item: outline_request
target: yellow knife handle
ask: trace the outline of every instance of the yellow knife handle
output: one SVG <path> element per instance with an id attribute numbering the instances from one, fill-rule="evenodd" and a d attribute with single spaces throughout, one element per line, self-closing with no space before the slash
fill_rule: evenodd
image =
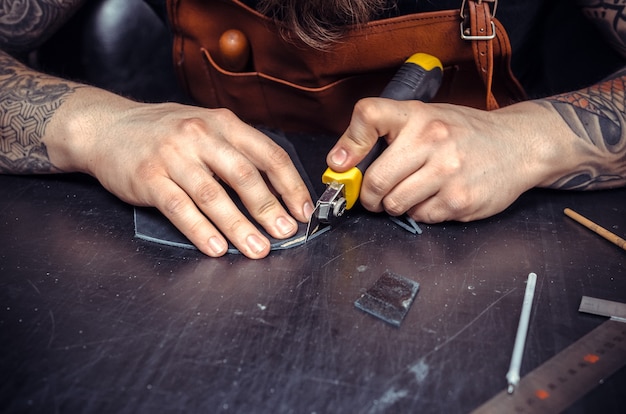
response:
<path id="1" fill-rule="evenodd" d="M 354 167 L 344 173 L 335 172 L 328 167 L 322 176 L 322 182 L 325 184 L 329 184 L 333 182 L 336 182 L 344 185 L 344 195 L 346 202 L 346 209 L 351 209 L 359 197 L 363 176 L 363 172 L 356 167 Z"/>

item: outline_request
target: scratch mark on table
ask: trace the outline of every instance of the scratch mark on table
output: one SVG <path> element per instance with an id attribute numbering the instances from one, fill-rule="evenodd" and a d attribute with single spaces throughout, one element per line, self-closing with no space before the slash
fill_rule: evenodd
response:
<path id="1" fill-rule="evenodd" d="M 27 281 L 40 296 L 41 294 L 41 293 L 35 284 L 29 279 L 27 279 Z"/>
<path id="2" fill-rule="evenodd" d="M 323 268 L 334 261 L 343 256 L 347 253 L 351 251 L 355 250 L 363 246 L 374 242 L 374 240 L 369 240 L 342 252 L 342 253 L 337 256 L 334 257 L 326 262 L 322 267 Z"/>
<path id="3" fill-rule="evenodd" d="M 51 331 L 50 338 L 48 342 L 47 346 L 48 350 L 50 348 L 55 336 L 56 323 L 55 322 L 54 316 L 52 310 L 48 310 L 50 311 L 48 312 L 51 320 Z"/>
<path id="4" fill-rule="evenodd" d="M 488 244 L 488 243 L 489 242 L 485 241 L 480 244 L 480 245 L 476 247 L 470 256 L 472 256 L 471 261 L 471 266 L 473 269 L 474 265 L 474 264 L 482 248 Z"/>
<path id="5" fill-rule="evenodd" d="M 0 208 L 0 212 L 4 213 L 6 211 L 11 207 L 16 204 L 16 202 L 20 197 L 23 193 L 24 194 L 32 188 L 35 184 L 35 183 L 31 181 L 26 184 L 27 185 L 22 186 L 19 190 L 15 191 L 11 194 L 12 198 L 13 199 L 6 203 Z"/>
<path id="6" fill-rule="evenodd" d="M 130 335 L 115 337 L 106 338 L 101 340 L 97 340 L 74 344 L 62 346 L 55 349 L 58 350 L 69 351 L 69 350 L 101 345 L 106 344 L 110 344 L 127 341 L 149 336 L 154 334 L 151 332 L 146 332 L 146 333 L 135 335 Z"/>
<path id="7" fill-rule="evenodd" d="M 335 386 L 340 386 L 348 388 L 354 387 L 354 383 L 347 381 L 343 381 L 338 379 L 334 379 L 316 376 L 304 375 L 303 379 L 315 382 L 322 384 L 329 384 Z"/>
<path id="8" fill-rule="evenodd" d="M 301 285 L 311 278 L 312 277 L 308 276 L 302 280 L 297 284 L 295 288 L 297 289 L 300 288 Z"/>
<path id="9" fill-rule="evenodd" d="M 259 317 L 255 318 L 252 319 L 264 325 L 272 327 L 276 327 L 275 324 L 269 322 L 263 318 Z"/>
<path id="10" fill-rule="evenodd" d="M 466 325 L 455 333 L 455 334 L 446 339 L 442 344 L 435 346 L 435 348 L 426 354 L 423 358 L 424 359 L 436 352 L 452 341 L 472 325 L 494 306 L 518 288 L 512 288 L 490 304 Z"/>
<path id="11" fill-rule="evenodd" d="M 428 374 L 429 367 L 425 360 L 431 355 L 441 349 L 456 338 L 462 333 L 470 327 L 499 302 L 518 288 L 512 288 L 506 292 L 490 304 L 468 323 L 445 341 L 423 356 L 414 364 L 393 376 L 387 383 L 392 384 L 400 379 L 409 372 L 418 385 L 424 381 Z M 380 413 L 397 402 L 408 395 L 407 390 L 398 390 L 394 385 L 390 385 L 380 398 L 373 401 L 367 413 Z"/>

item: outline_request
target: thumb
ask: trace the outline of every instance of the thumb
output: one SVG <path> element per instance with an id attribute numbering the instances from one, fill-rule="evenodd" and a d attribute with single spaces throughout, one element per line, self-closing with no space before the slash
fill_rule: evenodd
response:
<path id="1" fill-rule="evenodd" d="M 386 104 L 393 101 L 381 98 L 366 98 L 357 102 L 353 111 L 351 120 L 348 127 L 328 154 L 326 160 L 329 167 L 333 170 L 339 172 L 344 172 L 358 164 L 372 149 L 378 141 L 379 137 L 383 136 L 387 134 L 386 127 L 379 122 L 384 118 L 382 115 L 385 110 Z"/>

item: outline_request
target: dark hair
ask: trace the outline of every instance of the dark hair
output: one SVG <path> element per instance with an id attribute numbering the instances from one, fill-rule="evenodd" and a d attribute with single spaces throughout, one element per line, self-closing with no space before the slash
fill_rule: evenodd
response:
<path id="1" fill-rule="evenodd" d="M 316 49 L 325 49 L 339 40 L 349 28 L 367 23 L 382 10 L 387 6 L 388 0 L 258 0 L 257 10 L 271 18 L 278 23 L 281 28 L 281 34 L 287 39 L 292 41 L 296 39 Z"/>

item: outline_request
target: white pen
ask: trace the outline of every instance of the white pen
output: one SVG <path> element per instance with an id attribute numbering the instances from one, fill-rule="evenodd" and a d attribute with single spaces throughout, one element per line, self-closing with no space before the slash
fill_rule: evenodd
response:
<path id="1" fill-rule="evenodd" d="M 506 376 L 508 383 L 508 393 L 512 394 L 520 379 L 520 370 L 524 349 L 529 322 L 537 276 L 535 273 L 529 273 L 528 278 L 520 318 L 509 369 L 509 370 Z"/>

